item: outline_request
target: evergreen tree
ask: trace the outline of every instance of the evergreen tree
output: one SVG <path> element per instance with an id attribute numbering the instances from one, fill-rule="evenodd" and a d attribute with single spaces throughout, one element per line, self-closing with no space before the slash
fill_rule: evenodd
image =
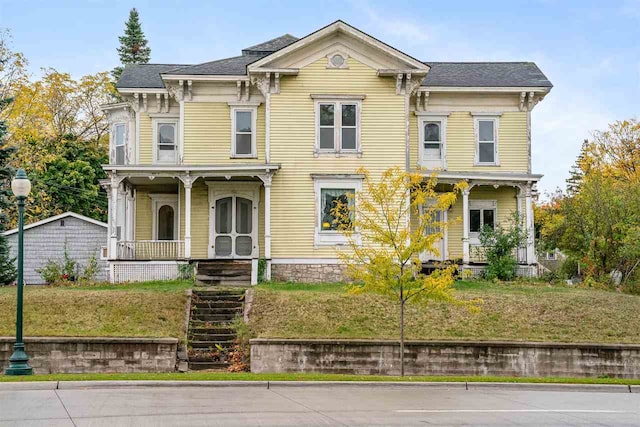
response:
<path id="1" fill-rule="evenodd" d="M 580 153 L 577 158 L 575 162 L 571 167 L 569 172 L 570 176 L 566 181 L 567 185 L 567 192 L 570 194 L 576 194 L 584 178 L 585 173 L 585 169 L 587 166 L 587 161 L 589 146 L 589 141 L 585 139 L 583 142 Z"/>
<path id="2" fill-rule="evenodd" d="M 10 257 L 8 242 L 6 237 L 1 234 L 6 228 L 8 221 L 6 210 L 10 203 L 8 199 L 10 195 L 10 191 L 11 169 L 8 165 L 9 159 L 13 151 L 13 147 L 8 147 L 5 138 L 7 132 L 7 128 L 4 121 L 0 121 L 0 285 L 7 285 L 12 283 L 16 278 L 17 271 L 14 263 L 15 259 Z M 0 113 L 12 100 L 3 98 L 0 102 Z"/>
<path id="3" fill-rule="evenodd" d="M 118 80 L 124 68 L 123 66 L 129 64 L 143 64 L 149 62 L 151 50 L 147 45 L 148 42 L 144 35 L 139 18 L 139 13 L 134 7 L 130 12 L 128 21 L 126 22 L 124 36 L 119 37 L 120 46 L 117 50 L 119 55 L 122 66 L 116 67 L 112 72 L 114 79 Z"/>

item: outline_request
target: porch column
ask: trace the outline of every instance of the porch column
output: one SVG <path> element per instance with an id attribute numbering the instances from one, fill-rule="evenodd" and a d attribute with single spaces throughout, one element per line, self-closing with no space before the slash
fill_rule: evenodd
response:
<path id="1" fill-rule="evenodd" d="M 463 201 L 463 264 L 469 264 L 470 258 L 469 228 L 469 200 L 470 186 L 462 191 Z"/>
<path id="2" fill-rule="evenodd" d="M 180 179 L 184 185 L 185 195 L 185 224 L 184 247 L 184 257 L 188 259 L 191 258 L 191 193 L 193 182 L 198 178 L 187 175 L 185 176 L 181 176 Z"/>
<path id="3" fill-rule="evenodd" d="M 269 174 L 268 179 L 263 180 L 264 184 L 265 202 L 265 216 L 264 220 L 265 234 L 265 255 L 266 263 L 265 280 L 271 280 L 271 227 L 270 223 L 271 205 L 271 190 L 272 178 Z"/>
<path id="4" fill-rule="evenodd" d="M 535 245 L 534 224 L 534 218 L 532 198 L 532 185 L 528 184 L 525 191 L 525 196 L 526 232 L 527 254 L 527 264 L 531 265 L 536 263 Z"/>
<path id="5" fill-rule="evenodd" d="M 109 230 L 110 232 L 108 250 L 108 259 L 117 259 L 117 253 L 118 239 L 117 232 L 118 192 L 120 184 L 124 178 L 123 177 L 119 177 L 114 173 L 112 173 L 110 181 L 109 215 Z"/>

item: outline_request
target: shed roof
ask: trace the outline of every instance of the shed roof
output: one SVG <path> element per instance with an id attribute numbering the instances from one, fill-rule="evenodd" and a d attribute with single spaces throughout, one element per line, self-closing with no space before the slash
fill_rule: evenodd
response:
<path id="1" fill-rule="evenodd" d="M 71 217 L 103 227 L 108 229 L 108 224 L 105 223 L 70 211 L 54 216 L 32 223 L 23 227 L 25 231 L 34 228 L 38 227 L 45 224 L 69 217 Z M 5 236 L 14 234 L 18 232 L 18 228 L 15 228 L 1 233 Z"/>

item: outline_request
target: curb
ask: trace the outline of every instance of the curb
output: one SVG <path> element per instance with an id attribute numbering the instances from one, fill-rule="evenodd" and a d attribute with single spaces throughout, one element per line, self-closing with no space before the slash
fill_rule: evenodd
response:
<path id="1" fill-rule="evenodd" d="M 235 387 L 274 388 L 329 387 L 386 388 L 428 388 L 435 389 L 486 390 L 551 391 L 574 392 L 640 393 L 640 386 L 635 385 L 575 384 L 529 383 L 500 383 L 478 382 L 389 382 L 345 381 L 182 381 L 143 380 L 123 381 L 110 381 L 52 381 L 30 382 L 0 382 L 0 391 L 49 390 L 107 389 L 122 388 L 172 388 L 199 387 L 220 388 Z"/>

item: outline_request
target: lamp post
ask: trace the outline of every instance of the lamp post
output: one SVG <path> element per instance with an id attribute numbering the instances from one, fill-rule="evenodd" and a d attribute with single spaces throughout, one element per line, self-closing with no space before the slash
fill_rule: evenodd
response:
<path id="1" fill-rule="evenodd" d="M 24 350 L 23 335 L 23 239 L 23 221 L 25 200 L 31 189 L 31 184 L 24 170 L 20 168 L 11 184 L 12 190 L 18 201 L 18 250 L 17 289 L 16 330 L 16 341 L 13 348 L 14 350 L 9 360 L 11 365 L 5 371 L 5 375 L 29 375 L 33 374 L 32 367 L 28 364 L 29 358 Z"/>

